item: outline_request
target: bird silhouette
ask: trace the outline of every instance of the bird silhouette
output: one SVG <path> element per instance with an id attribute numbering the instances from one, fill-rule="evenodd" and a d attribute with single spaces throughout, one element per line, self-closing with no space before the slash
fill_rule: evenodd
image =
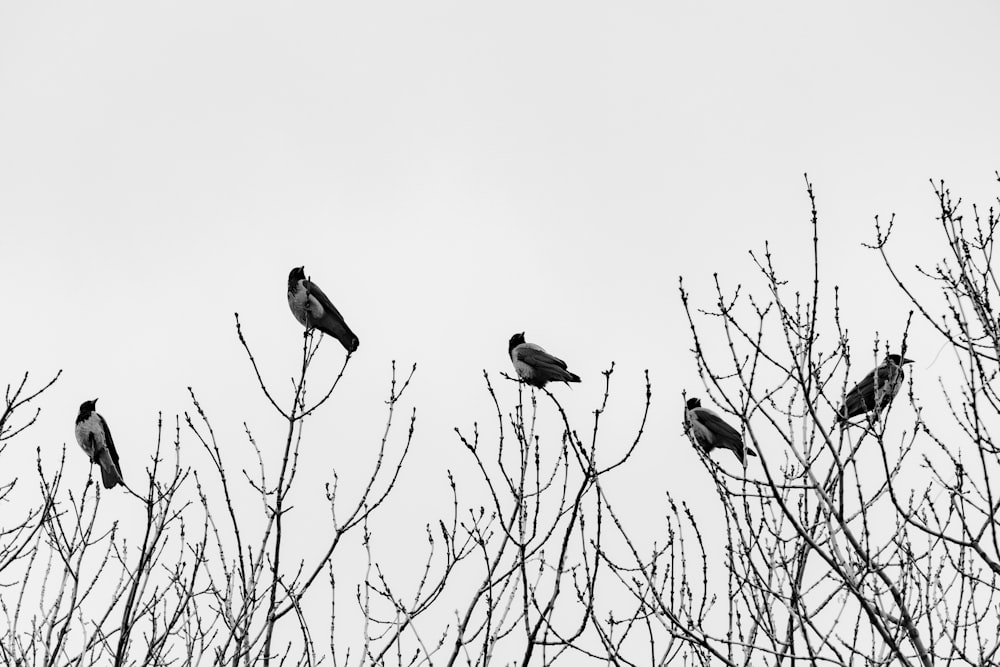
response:
<path id="1" fill-rule="evenodd" d="M 337 339 L 350 354 L 358 348 L 359 340 L 347 325 L 343 317 L 323 291 L 317 285 L 306 278 L 304 266 L 291 269 L 289 274 L 287 297 L 289 306 L 296 319 L 308 329 L 315 328 L 324 333 Z"/>
<path id="2" fill-rule="evenodd" d="M 702 406 L 699 398 L 689 398 L 686 403 L 684 414 L 685 430 L 698 446 L 708 453 L 715 449 L 728 449 L 734 453 L 745 468 L 747 461 L 747 456 L 756 456 L 755 451 L 744 444 L 741 434 L 713 411 Z"/>
<path id="3" fill-rule="evenodd" d="M 883 362 L 869 373 L 845 395 L 844 404 L 837 410 L 837 420 L 844 427 L 851 418 L 874 411 L 878 414 L 887 407 L 898 393 L 905 379 L 903 366 L 914 362 L 897 354 L 888 354 Z"/>
<path id="4" fill-rule="evenodd" d="M 75 425 L 75 433 L 78 444 L 88 456 L 92 464 L 96 463 L 100 466 L 103 485 L 107 490 L 124 483 L 117 452 L 107 423 L 103 417 L 95 411 L 97 398 L 81 404 Z"/>
<path id="5" fill-rule="evenodd" d="M 567 383 L 581 381 L 579 376 L 567 370 L 567 364 L 562 360 L 551 355 L 538 345 L 525 342 L 524 332 L 511 336 L 509 343 L 509 354 L 518 376 L 523 382 L 542 389 L 548 382 L 557 381 Z"/>

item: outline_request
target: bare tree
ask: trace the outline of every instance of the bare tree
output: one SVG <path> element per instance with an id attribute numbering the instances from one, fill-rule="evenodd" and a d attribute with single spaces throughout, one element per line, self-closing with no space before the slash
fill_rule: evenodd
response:
<path id="1" fill-rule="evenodd" d="M 628 442 L 602 437 L 601 427 L 611 391 L 612 368 L 604 372 L 605 389 L 602 403 L 593 410 L 593 423 L 581 435 L 552 391 L 531 389 L 504 375 L 516 388 L 516 399 L 507 410 L 488 372 L 483 376 L 495 410 L 493 429 L 483 430 L 479 422 L 454 430 L 480 477 L 469 491 L 469 476 L 460 485 L 450 471 L 447 476 L 453 496 L 453 514 L 428 531 L 427 563 L 415 593 L 403 599 L 377 562 L 360 601 L 370 621 L 366 649 L 371 665 L 435 664 L 455 665 L 584 663 L 665 664 L 680 654 L 706 665 L 719 658 L 700 628 L 710 606 L 704 545 L 692 514 L 668 495 L 638 536 L 629 532 L 604 481 L 626 471 L 643 436 L 653 394 L 647 373 L 642 416 Z M 442 626 L 440 614 L 428 613 L 447 589 L 457 587 L 449 599 L 456 606 L 454 625 Z M 485 489 L 486 504 L 459 509 L 463 496 L 482 498 Z M 421 625 L 420 616 L 432 617 Z"/>
<path id="2" fill-rule="evenodd" d="M 327 485 L 324 496 L 332 521 L 332 538 L 311 563 L 301 554 L 288 553 L 283 543 L 287 499 L 296 478 L 307 418 L 330 400 L 343 377 L 352 356 L 348 354 L 337 376 L 313 403 L 307 399 L 309 371 L 323 339 L 311 330 L 304 335 L 299 373 L 293 380 L 289 404 L 283 407 L 265 382 L 237 317 L 237 332 L 263 393 L 286 428 L 278 471 L 266 458 L 248 426 L 245 434 L 259 464 L 255 477 L 245 472 L 239 483 L 248 485 L 259 496 L 258 510 L 265 514 L 262 531 L 249 535 L 231 475 L 234 470 L 225 461 L 207 413 L 191 391 L 194 414 L 185 414 L 185 422 L 213 461 L 214 484 L 221 490 L 224 503 L 213 505 L 204 489 L 199 495 L 210 526 L 215 554 L 209 576 L 218 617 L 218 633 L 212 640 L 212 659 L 219 664 L 269 664 L 274 658 L 283 663 L 290 659 L 302 664 L 317 664 L 320 659 L 314 634 L 323 625 L 305 617 L 299 603 L 317 581 L 324 581 L 335 552 L 349 533 L 364 526 L 371 515 L 383 504 L 396 482 L 410 451 L 416 416 L 413 410 L 404 444 L 398 452 L 390 453 L 389 435 L 397 405 L 410 384 L 416 365 L 400 383 L 393 362 L 387 406 L 388 412 L 376 462 L 359 497 L 348 500 L 344 511 L 336 475 Z M 299 642 L 282 641 L 281 650 L 275 648 L 275 633 L 280 621 L 287 617 Z"/>
<path id="3" fill-rule="evenodd" d="M 0 574 L 20 560 L 30 554 L 30 548 L 49 516 L 53 500 L 49 491 L 44 489 L 39 505 L 31 505 L 20 518 L 6 519 L 0 531 Z M 36 406 L 32 415 L 23 420 L 17 420 L 15 413 L 31 406 L 57 381 L 61 374 L 61 370 L 45 384 L 34 390 L 28 388 L 29 373 L 25 372 L 17 386 L 8 384 L 5 391 L 3 410 L 0 414 L 0 457 L 4 454 L 14 438 L 35 424 L 41 412 L 41 408 Z M 0 504 L 9 502 L 17 484 L 17 478 L 9 481 L 0 481 Z"/>
<path id="4" fill-rule="evenodd" d="M 303 485 L 322 450 L 305 445 L 326 436 L 311 418 L 338 401 L 352 356 L 327 380 L 313 369 L 325 339 L 307 331 L 291 384 L 281 391 L 269 384 L 238 316 L 235 331 L 269 413 L 260 420 L 282 434 L 275 439 L 244 422 L 241 436 L 230 438 L 192 387 L 189 412 L 158 423 L 144 481 L 113 497 L 91 478 L 80 488 L 64 482 L 65 456 L 50 470 L 37 455 L 37 492 L 22 479 L 1 482 L 0 502 L 16 498 L 21 511 L 0 514 L 0 609 L 7 622 L 0 641 L 4 661 L 17 665 L 318 664 L 393 665 L 717 665 L 798 664 L 869 665 L 996 664 L 1000 647 L 997 449 L 990 431 L 1000 411 L 995 382 L 1000 361 L 1000 321 L 992 308 L 1000 291 L 992 266 L 996 212 L 964 218 L 942 183 L 935 188 L 946 255 L 935 267 L 904 275 L 892 257 L 893 221 L 876 223 L 872 250 L 914 308 L 891 332 L 854 352 L 832 275 L 821 272 L 820 223 L 812 187 L 807 180 L 812 248 L 808 288 L 796 288 L 768 247 L 755 254 L 758 291 L 715 278 L 713 306 L 700 309 L 682 282 L 680 289 L 705 403 L 724 413 L 758 455 L 744 468 L 701 452 L 700 475 L 711 481 L 717 510 L 696 517 L 678 493 L 662 489 L 662 502 L 633 517 L 622 501 L 653 409 L 680 415 L 688 393 L 654 407 L 650 377 L 618 387 L 613 363 L 604 374 L 602 399 L 582 416 L 566 409 L 555 391 L 531 388 L 510 377 L 483 372 L 488 415 L 455 426 L 447 465 L 421 467 L 426 483 L 446 489 L 450 500 L 438 518 L 422 519 L 424 540 L 381 547 L 377 537 L 393 525 L 391 496 L 411 467 L 417 411 L 405 402 L 417 368 L 388 367 L 385 421 L 368 434 L 374 449 L 370 464 L 352 461 L 319 484 Z M 919 401 L 911 383 L 888 406 L 846 421 L 837 416 L 853 382 L 926 329 L 938 335 L 950 365 L 933 390 L 922 376 Z M 40 403 L 58 376 L 32 390 L 28 375 L 8 388 L 0 418 L 0 455 L 38 421 Z M 643 406 L 636 424 L 612 409 L 612 387 L 629 404 Z M 292 543 L 304 518 L 317 538 Z"/>
<path id="5" fill-rule="evenodd" d="M 997 461 L 987 431 L 993 405 L 996 350 L 988 332 L 998 330 L 990 299 L 997 286 L 990 266 L 995 215 L 965 228 L 945 189 L 939 187 L 940 220 L 951 256 L 923 275 L 936 281 L 944 300 L 945 318 L 897 274 L 886 251 L 892 224 L 883 229 L 876 218 L 876 241 L 872 245 L 925 321 L 937 329 L 961 361 L 964 385 L 956 390 L 942 384 L 939 395 L 923 389 L 924 400 L 940 399 L 952 407 L 952 421 L 934 428 L 923 420 L 921 404 L 910 389 L 913 420 L 900 425 L 892 407 L 839 426 L 836 415 L 849 385 L 888 353 L 906 350 L 911 321 L 900 322 L 893 341 L 879 341 L 854 365 L 849 336 L 841 323 L 837 289 L 822 288 L 818 216 L 812 186 L 807 182 L 811 214 L 813 279 L 810 290 L 800 290 L 784 279 L 766 244 L 763 255 L 753 254 L 765 291 L 760 297 L 738 288 L 727 290 L 716 277 L 716 302 L 712 310 L 695 310 L 682 282 L 681 297 L 691 325 L 696 361 L 708 396 L 736 422 L 760 454 L 759 463 L 736 476 L 703 455 L 704 466 L 715 482 L 726 523 L 729 548 L 729 624 L 714 639 L 739 663 L 885 664 L 930 665 L 938 661 L 983 665 L 995 661 L 998 631 L 995 514 L 998 506 L 989 480 Z M 724 355 L 704 344 L 707 323 L 721 331 Z"/>
<path id="6" fill-rule="evenodd" d="M 308 621 L 301 612 L 300 601 L 317 580 L 324 581 L 332 556 L 346 534 L 363 526 L 391 492 L 409 451 L 416 412 L 401 450 L 390 455 L 389 431 L 396 408 L 413 374 L 398 384 L 393 364 L 386 424 L 377 462 L 361 495 L 342 509 L 335 477 L 318 498 L 328 504 L 333 526 L 332 539 L 310 563 L 303 554 L 289 554 L 283 544 L 287 497 L 295 480 L 304 433 L 304 419 L 329 401 L 346 370 L 349 355 L 338 375 L 315 403 L 307 403 L 307 376 L 321 340 L 310 332 L 304 337 L 301 366 L 287 407 L 282 407 L 263 381 L 237 318 L 237 332 L 263 392 L 287 428 L 278 461 L 258 446 L 248 426 L 245 440 L 259 464 L 254 476 L 227 463 L 206 411 L 189 388 L 194 412 L 183 415 L 183 423 L 212 463 L 194 474 L 189 450 L 182 458 L 182 421 L 175 420 L 172 448 L 164 443 L 162 417 L 142 493 L 131 488 L 110 507 L 105 506 L 112 492 L 102 491 L 91 477 L 81 493 L 63 485 L 65 450 L 57 471 L 45 471 L 39 458 L 38 470 L 41 501 L 15 522 L 4 518 L 0 565 L 16 584 L 8 583 L 1 605 L 9 626 L 0 644 L 8 663 L 30 665 L 154 665 L 198 662 L 204 659 L 220 664 L 267 664 L 276 657 L 308 665 L 320 662 L 312 635 L 322 624 Z M 20 423 L 14 413 L 37 400 L 58 376 L 37 391 L 29 392 L 26 375 L 17 388 L 8 388 L 6 408 L 0 417 L 0 441 L 2 445 L 34 424 L 39 413 Z M 130 501 L 142 507 L 143 526 L 123 530 L 117 518 L 107 528 L 107 516 L 119 516 Z M 259 497 L 256 507 L 244 501 L 247 490 Z M 282 635 L 281 648 L 275 646 L 276 628 Z M 12 481 L 2 488 L 5 496 L 15 487 Z M 255 525 L 253 516 L 263 514 L 263 520 Z"/>

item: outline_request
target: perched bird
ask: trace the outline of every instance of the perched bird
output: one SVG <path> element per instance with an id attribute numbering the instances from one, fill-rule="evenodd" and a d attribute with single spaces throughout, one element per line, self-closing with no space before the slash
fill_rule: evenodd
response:
<path id="1" fill-rule="evenodd" d="M 687 401 L 684 416 L 686 430 L 696 443 L 707 453 L 715 449 L 722 448 L 730 450 L 737 456 L 743 466 L 746 466 L 747 456 L 756 456 L 755 451 L 744 444 L 740 433 L 726 422 L 712 410 L 702 407 L 700 399 L 692 398 Z"/>
<path id="2" fill-rule="evenodd" d="M 525 342 L 524 332 L 511 336 L 509 343 L 509 354 L 519 378 L 524 382 L 535 387 L 542 388 L 550 381 L 573 382 L 580 382 L 580 377 L 567 370 L 567 363 L 547 353 L 544 349 L 537 345 Z"/>
<path id="3" fill-rule="evenodd" d="M 879 413 L 886 408 L 899 391 L 905 378 L 903 366 L 913 361 L 896 354 L 889 354 L 882 363 L 868 374 L 846 394 L 844 403 L 837 412 L 837 420 L 844 426 L 853 417 L 871 412 Z"/>
<path id="4" fill-rule="evenodd" d="M 303 266 L 292 269 L 289 275 L 287 297 L 289 306 L 296 319 L 308 329 L 315 328 L 337 339 L 350 354 L 358 348 L 359 340 L 347 325 L 343 317 L 323 291 L 317 285 L 306 278 Z"/>
<path id="5" fill-rule="evenodd" d="M 92 464 L 96 463 L 100 466 L 103 484 L 105 488 L 110 489 L 119 484 L 123 484 L 123 478 L 119 463 L 119 457 L 114 445 L 110 431 L 106 422 L 102 416 L 95 411 L 98 398 L 81 404 L 75 425 L 75 434 L 79 445 L 88 456 Z"/>

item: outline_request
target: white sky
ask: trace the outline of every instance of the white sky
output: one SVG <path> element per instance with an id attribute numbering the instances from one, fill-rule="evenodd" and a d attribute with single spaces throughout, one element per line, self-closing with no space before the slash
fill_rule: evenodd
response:
<path id="1" fill-rule="evenodd" d="M 996 37 L 1000 8 L 994 3 L 718 3 L 468 2 L 294 3 L 241 2 L 43 2 L 0 5 L 0 380 L 5 384 L 29 369 L 38 382 L 62 367 L 65 375 L 47 397 L 41 423 L 4 457 L 6 474 L 32 475 L 36 444 L 53 457 L 64 442 L 81 485 L 88 469 L 71 435 L 78 404 L 96 396 L 118 442 L 126 480 L 140 480 L 154 443 L 156 415 L 188 410 L 185 387 L 193 386 L 236 452 L 245 419 L 275 451 L 281 429 L 258 392 L 232 327 L 237 310 L 268 378 L 278 386 L 294 372 L 302 331 L 284 303 L 287 272 L 302 264 L 342 311 L 362 343 L 335 402 L 307 437 L 306 454 L 321 479 L 333 465 L 345 476 L 361 468 L 381 432 L 390 360 L 419 365 L 410 397 L 418 409 L 416 447 L 397 507 L 412 509 L 414 520 L 399 519 L 403 537 L 444 511 L 427 490 L 445 486 L 444 469 L 464 455 L 451 427 L 493 422 L 480 371 L 510 371 L 506 340 L 517 331 L 565 359 L 584 384 L 556 390 L 584 430 L 603 389 L 599 372 L 615 360 L 618 409 L 608 431 L 625 446 L 641 404 L 643 368 L 651 369 L 655 399 L 635 501 L 659 518 L 665 489 L 713 508 L 705 476 L 679 427 L 681 390 L 701 394 L 677 292 L 677 276 L 709 307 L 713 271 L 727 282 L 761 286 L 747 253 L 769 239 L 788 277 L 808 276 L 809 211 L 802 174 L 808 172 L 818 194 L 828 287 L 837 282 L 856 350 L 868 350 L 875 331 L 898 337 L 908 309 L 874 254 L 859 245 L 871 240 L 873 215 L 899 217 L 895 253 L 904 265 L 936 256 L 935 200 L 928 179 L 943 179 L 967 201 L 990 205 L 999 151 Z M 916 377 L 926 374 L 940 342 L 926 335 L 928 350 L 911 349 Z M 322 351 L 317 371 L 329 374 L 339 367 L 342 350 L 333 342 Z"/>

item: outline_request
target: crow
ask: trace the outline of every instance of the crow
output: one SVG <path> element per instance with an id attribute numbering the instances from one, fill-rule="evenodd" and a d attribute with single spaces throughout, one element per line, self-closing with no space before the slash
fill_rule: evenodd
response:
<path id="1" fill-rule="evenodd" d="M 546 383 L 553 381 L 560 381 L 566 383 L 582 381 L 579 376 L 567 370 L 567 363 L 549 354 L 538 345 L 525 342 L 524 332 L 511 336 L 509 343 L 509 354 L 518 376 L 523 382 L 542 389 Z"/>
<path id="2" fill-rule="evenodd" d="M 887 407 L 898 393 L 905 378 L 903 366 L 913 361 L 897 354 L 889 354 L 881 364 L 870 372 L 846 394 L 844 404 L 837 410 L 837 419 L 843 428 L 851 418 L 874 411 L 878 414 Z"/>
<path id="3" fill-rule="evenodd" d="M 110 489 L 119 484 L 124 484 L 118 454 L 115 448 L 109 428 L 104 418 L 95 411 L 97 398 L 81 404 L 75 425 L 75 434 L 79 445 L 88 456 L 92 464 L 96 463 L 100 465 L 103 484 L 105 488 Z"/>
<path id="4" fill-rule="evenodd" d="M 684 413 L 684 418 L 687 432 L 702 449 L 707 453 L 719 448 L 727 449 L 733 452 L 745 468 L 747 462 L 747 456 L 756 456 L 755 452 L 749 447 L 744 444 L 740 433 L 726 422 L 712 410 L 701 406 L 701 401 L 697 398 L 692 398 L 687 401 Z"/>
<path id="5" fill-rule="evenodd" d="M 288 279 L 287 300 L 292 313 L 299 322 L 308 329 L 314 328 L 337 339 L 349 353 L 353 353 L 359 346 L 359 340 L 347 325 L 343 317 L 318 285 L 305 278 L 304 266 L 291 269 Z"/>

